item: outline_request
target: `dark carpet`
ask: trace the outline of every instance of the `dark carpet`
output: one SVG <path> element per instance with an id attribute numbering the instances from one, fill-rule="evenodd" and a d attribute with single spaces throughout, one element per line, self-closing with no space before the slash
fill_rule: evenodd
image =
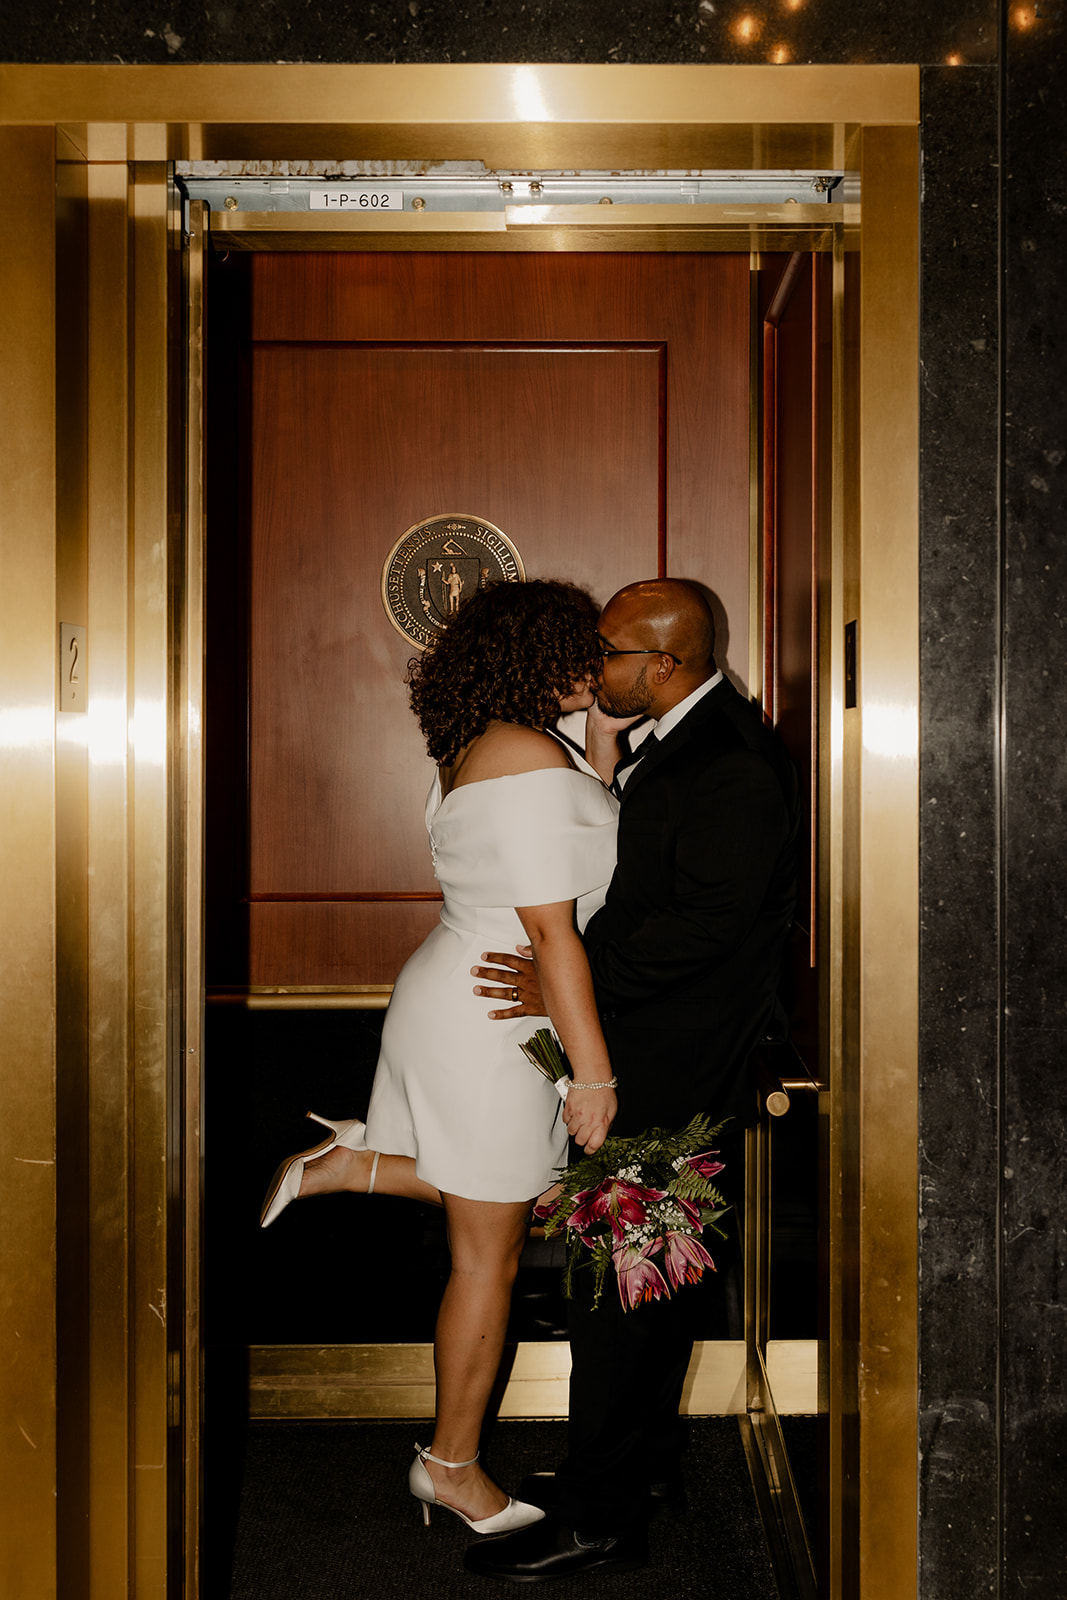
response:
<path id="1" fill-rule="evenodd" d="M 219 1570 L 220 1554 L 205 1556 L 205 1600 L 451 1600 L 457 1596 L 497 1600 L 529 1588 L 477 1578 L 462 1568 L 463 1552 L 475 1538 L 457 1518 L 438 1509 L 428 1530 L 422 1527 L 421 1509 L 406 1489 L 413 1442 L 430 1436 L 426 1423 L 255 1423 L 247 1431 L 232 1575 Z M 652 1525 L 650 1567 L 636 1572 L 553 1581 L 546 1591 L 560 1600 L 778 1600 L 735 1418 L 692 1418 L 686 1472 L 691 1507 L 682 1519 Z M 524 1473 L 553 1465 L 563 1452 L 565 1424 L 549 1422 L 502 1422 L 494 1427 L 486 1462 L 501 1484 L 514 1487 Z"/>

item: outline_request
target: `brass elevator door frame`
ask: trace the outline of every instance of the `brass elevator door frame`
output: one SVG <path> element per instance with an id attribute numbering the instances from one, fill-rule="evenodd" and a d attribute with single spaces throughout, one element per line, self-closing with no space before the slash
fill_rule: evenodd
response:
<path id="1" fill-rule="evenodd" d="M 18 645 L 18 668 L 0 688 L 26 800 L 3 843 L 19 883 L 27 861 L 41 867 L 9 933 L 23 975 L 6 1035 L 21 1067 L 2 1091 L 14 1100 L 0 1127 L 44 1129 L 28 1165 L 0 1164 L 0 1202 L 18 1222 L 19 1253 L 2 1264 L 9 1302 L 21 1306 L 22 1365 L 0 1373 L 0 1406 L 22 1424 L 0 1440 L 0 1472 L 13 1535 L 0 1558 L 11 1592 L 55 1592 L 57 1483 L 88 1485 L 59 1496 L 60 1541 L 86 1510 L 85 1594 L 130 1593 L 199 1592 L 195 1527 L 182 1544 L 183 1491 L 195 1473 L 198 1374 L 175 1282 L 193 1295 L 182 1194 L 199 1185 L 199 1131 L 181 1021 L 194 1004 L 173 972 L 177 949 L 191 960 L 190 815 L 174 777 L 195 730 L 176 648 L 188 583 L 181 529 L 186 474 L 175 218 L 165 200 L 169 159 L 480 158 L 499 168 L 858 167 L 864 196 L 855 251 L 835 254 L 835 316 L 851 274 L 856 321 L 835 344 L 834 513 L 824 590 L 820 900 L 826 914 L 827 1033 L 820 1073 L 830 1085 L 830 1327 L 826 1350 L 832 1496 L 826 1594 L 900 1600 L 915 1592 L 916 1455 L 917 607 L 918 72 L 916 68 L 188 67 L 0 67 L 0 122 L 11 187 L 32 222 L 34 260 L 84 261 L 89 292 L 61 304 L 50 276 L 9 252 L 0 307 L 11 395 L 25 396 L 0 433 L 0 492 L 19 529 L 22 583 L 0 593 L 0 631 Z M 56 703 L 54 626 L 39 600 L 69 527 L 85 540 L 91 670 L 87 721 L 88 817 L 52 814 L 54 746 L 38 735 Z M 53 1294 L 41 1288 L 55 1228 L 55 1009 L 66 1062 L 84 1045 L 85 1096 L 67 1100 L 58 1152 L 90 1218 L 85 1306 L 77 1278 L 59 1304 L 82 1323 L 86 1356 L 52 1435 L 57 1365 Z M 47 901 L 57 854 L 74 841 L 88 853 L 87 899 Z M 844 707 L 844 624 L 856 618 L 860 706 Z M 549 228 L 518 248 L 563 248 Z M 56 162 L 77 178 L 56 191 Z M 510 248 L 498 237 L 460 248 Z M 73 590 L 56 580 L 56 612 Z"/>
<path id="2" fill-rule="evenodd" d="M 184 1507 L 182 1525 L 185 1572 L 199 1572 L 199 1538 L 203 1517 L 202 1412 L 202 1343 L 203 1243 L 201 1130 L 203 1125 L 205 778 L 203 732 L 205 721 L 205 509 L 206 448 L 205 427 L 205 282 L 206 220 L 203 202 L 191 203 L 183 239 L 181 287 L 184 358 L 184 565 L 181 581 L 181 605 L 176 608 L 181 648 L 177 668 L 180 688 L 176 719 L 181 729 L 181 786 L 174 800 L 184 809 L 182 1015 L 181 1123 L 178 1136 L 181 1154 L 184 1244 L 182 1267 L 185 1315 L 182 1357 L 186 1383 L 181 1387 Z"/>

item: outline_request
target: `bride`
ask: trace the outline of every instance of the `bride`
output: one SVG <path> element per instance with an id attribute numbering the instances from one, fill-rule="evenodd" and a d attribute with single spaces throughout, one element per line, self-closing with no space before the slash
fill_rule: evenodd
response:
<path id="1" fill-rule="evenodd" d="M 593 689 L 600 667 L 596 605 L 585 592 L 559 581 L 496 584 L 472 597 L 410 670 L 411 702 L 431 757 L 439 764 L 425 809 L 430 846 L 444 901 L 439 923 L 400 972 L 388 1010 L 366 1125 L 311 1116 L 333 1131 L 320 1145 L 283 1161 L 267 1194 L 261 1222 L 269 1226 L 292 1199 L 340 1191 L 376 1192 L 444 1205 L 452 1263 L 435 1330 L 436 1418 L 431 1446 L 417 1448 L 408 1483 L 428 1522 L 433 1504 L 453 1511 L 477 1533 L 499 1533 L 539 1520 L 544 1512 L 508 1497 L 478 1465 L 478 1440 L 504 1341 L 514 1277 L 528 1231 L 530 1207 L 565 1162 L 568 1135 L 591 1153 L 604 1141 L 616 1111 L 615 1085 L 579 931 L 602 901 L 615 863 L 616 801 L 591 766 L 579 766 L 548 729 L 560 714 L 594 707 Z M 538 1026 L 537 1020 L 492 1021 L 465 976 L 489 949 L 509 949 L 521 941 L 532 946 L 545 1005 L 569 1059 L 575 1082 L 565 1102 L 517 1048 Z M 616 753 L 614 729 L 594 711 L 597 764 L 609 781 Z"/>

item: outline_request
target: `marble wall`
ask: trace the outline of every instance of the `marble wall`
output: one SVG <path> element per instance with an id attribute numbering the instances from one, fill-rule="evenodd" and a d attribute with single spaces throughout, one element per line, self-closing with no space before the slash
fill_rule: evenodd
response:
<path id="1" fill-rule="evenodd" d="M 1061 1521 L 1064 1423 L 1064 1209 L 1059 1179 L 1065 1146 L 1063 1075 L 1067 886 L 1062 816 L 1067 788 L 1066 717 L 1059 692 L 1067 645 L 1064 573 L 1063 241 L 1066 209 L 1060 104 L 1065 0 L 661 0 L 361 0 L 340 12 L 302 0 L 235 0 L 196 6 L 181 0 L 68 0 L 56 7 L 10 7 L 0 25 L 0 59 L 19 62 L 484 61 L 693 63 L 918 62 L 923 65 L 921 676 L 921 1412 L 921 1600 L 971 1600 L 980 1595 L 1050 1600 L 1067 1592 Z"/>
<path id="2" fill-rule="evenodd" d="M 1000 960 L 1000 1270 L 1001 1454 L 1003 1566 L 1018 1594 L 1067 1594 L 1067 1552 L 1062 1513 L 1067 1454 L 1065 1215 L 1062 1177 L 1067 1136 L 1064 1076 L 1065 1009 L 1067 1005 L 1067 873 L 1063 840 L 1067 771 L 1063 686 L 1067 657 L 1064 575 L 1067 511 L 1063 390 L 1067 335 L 1062 284 L 1067 225 L 1062 103 L 1065 19 L 1062 0 L 1039 0 L 1032 35 L 1009 30 L 1003 98 L 1002 283 L 1001 677 Z"/>
<path id="3" fill-rule="evenodd" d="M 1000 1057 L 998 1002 L 1000 961 L 999 772 L 996 756 L 999 716 L 1000 544 L 997 69 L 930 67 L 923 73 L 923 175 L 921 537 L 921 1092 L 920 1245 L 921 1562 L 924 1598 L 997 1594 L 999 1504 L 997 1362 Z"/>
<path id="4" fill-rule="evenodd" d="M 221 4 L 191 4 L 186 0 L 151 0 L 135 7 L 122 0 L 65 0 L 59 5 L 16 8 L 0 27 L 0 59 L 25 62 L 161 63 L 170 62 L 503 62 L 692 64 L 790 62 L 943 62 L 952 55 L 967 63 L 995 61 L 998 47 L 998 0 L 951 0 L 939 6 L 924 0 L 673 0 L 439 0 L 360 0 L 341 9 L 300 0 L 226 0 Z"/>

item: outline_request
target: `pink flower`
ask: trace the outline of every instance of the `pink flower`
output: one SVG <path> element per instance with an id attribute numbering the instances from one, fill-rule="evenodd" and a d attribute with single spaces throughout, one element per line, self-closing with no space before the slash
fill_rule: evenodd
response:
<path id="1" fill-rule="evenodd" d="M 639 1225 L 645 1220 L 647 1203 L 663 1199 L 667 1191 L 637 1185 L 608 1177 L 594 1190 L 581 1191 L 574 1198 L 574 1207 L 566 1224 L 584 1237 L 599 1221 L 608 1221 L 616 1243 L 624 1238 L 626 1225 Z"/>
<path id="2" fill-rule="evenodd" d="M 707 1267 L 716 1270 L 711 1256 L 697 1237 L 691 1234 L 670 1231 L 664 1239 L 665 1251 L 664 1265 L 672 1288 L 677 1289 L 687 1282 L 694 1283 L 699 1281 Z"/>
<path id="3" fill-rule="evenodd" d="M 674 1202 L 694 1228 L 699 1231 L 701 1224 L 701 1208 L 691 1200 L 675 1195 Z"/>
<path id="4" fill-rule="evenodd" d="M 613 1253 L 613 1262 L 617 1276 L 620 1298 L 624 1311 L 668 1294 L 669 1290 L 667 1282 L 651 1258 L 652 1254 L 660 1249 L 662 1241 L 655 1238 L 638 1249 L 632 1246 L 618 1245 Z"/>
<path id="5" fill-rule="evenodd" d="M 719 1153 L 715 1151 L 709 1151 L 687 1158 L 685 1164 L 700 1176 L 706 1179 L 712 1178 L 724 1169 L 724 1163 L 711 1159 Z"/>

